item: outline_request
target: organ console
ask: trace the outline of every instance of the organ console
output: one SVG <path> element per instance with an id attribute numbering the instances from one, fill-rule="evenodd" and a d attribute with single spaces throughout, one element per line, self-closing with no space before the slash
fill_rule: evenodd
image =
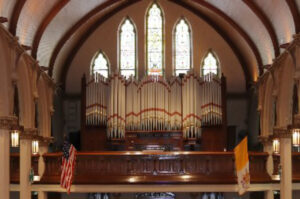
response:
<path id="1" fill-rule="evenodd" d="M 87 78 L 83 77 L 82 82 L 82 123 L 81 142 L 82 150 L 177 150 L 190 149 L 190 146 L 198 146 L 203 150 L 223 150 L 226 146 L 226 133 L 225 82 L 225 78 L 213 73 L 206 74 L 202 78 L 192 71 L 181 77 L 171 77 L 169 80 L 161 76 L 146 76 L 139 81 L 132 77 L 126 79 L 117 72 L 106 78 L 97 73 Z M 206 141 L 211 141 L 215 138 L 216 140 L 215 145 L 205 145 Z"/>

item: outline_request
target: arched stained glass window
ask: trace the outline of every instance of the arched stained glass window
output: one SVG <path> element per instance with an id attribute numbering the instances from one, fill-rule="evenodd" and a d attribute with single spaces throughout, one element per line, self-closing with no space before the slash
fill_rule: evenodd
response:
<path id="1" fill-rule="evenodd" d="M 108 77 L 109 69 L 109 65 L 108 60 L 104 54 L 100 51 L 96 56 L 94 59 L 94 61 L 92 65 L 92 74 L 94 74 L 98 73 L 107 78 Z"/>
<path id="2" fill-rule="evenodd" d="M 146 29 L 147 33 L 147 69 L 148 75 L 163 75 L 163 16 L 162 11 L 156 3 L 153 3 L 147 13 L 147 25 Z"/>
<path id="3" fill-rule="evenodd" d="M 204 59 L 202 64 L 202 68 L 201 73 L 202 71 L 202 76 L 204 76 L 210 73 L 212 73 L 218 75 L 219 75 L 219 72 L 220 68 L 218 60 L 214 53 L 211 51 L 209 51 Z"/>
<path id="4" fill-rule="evenodd" d="M 191 67 L 191 33 L 190 28 L 188 24 L 185 19 L 182 19 L 176 24 L 175 31 L 175 73 L 177 77 L 180 73 L 187 73 L 188 69 L 189 71 Z"/>
<path id="5" fill-rule="evenodd" d="M 129 18 L 126 18 L 121 26 L 119 34 L 120 34 L 120 62 L 120 73 L 127 78 L 132 75 L 135 76 L 136 70 L 136 33 L 135 28 L 132 22 Z"/>

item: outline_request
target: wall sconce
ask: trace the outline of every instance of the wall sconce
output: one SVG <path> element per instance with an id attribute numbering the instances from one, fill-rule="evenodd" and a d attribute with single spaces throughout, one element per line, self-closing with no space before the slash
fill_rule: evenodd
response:
<path id="1" fill-rule="evenodd" d="M 273 152 L 275 153 L 279 153 L 280 149 L 280 143 L 279 139 L 274 139 L 273 142 Z"/>
<path id="2" fill-rule="evenodd" d="M 300 129 L 293 129 L 292 132 L 292 142 L 293 146 L 298 147 L 300 146 Z"/>
<path id="3" fill-rule="evenodd" d="M 33 140 L 32 143 L 32 154 L 37 154 L 39 151 L 39 141 L 37 140 Z"/>
<path id="4" fill-rule="evenodd" d="M 11 146 L 14 147 L 18 147 L 19 146 L 19 142 L 20 132 L 19 130 L 12 130 L 11 133 Z"/>

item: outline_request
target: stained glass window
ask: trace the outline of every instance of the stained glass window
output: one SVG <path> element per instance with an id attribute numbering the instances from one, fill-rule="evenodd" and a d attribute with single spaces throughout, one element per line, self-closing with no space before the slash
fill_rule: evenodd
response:
<path id="1" fill-rule="evenodd" d="M 150 8 L 147 15 L 147 67 L 147 71 L 149 75 L 163 75 L 163 20 L 162 11 L 158 6 L 158 5 L 154 3 Z"/>
<path id="2" fill-rule="evenodd" d="M 190 28 L 187 22 L 183 19 L 181 19 L 177 24 L 175 28 L 175 73 L 177 76 L 181 73 L 187 73 L 187 72 L 191 67 L 191 35 Z"/>
<path id="3" fill-rule="evenodd" d="M 207 56 L 204 59 L 202 69 L 202 75 L 205 76 L 207 74 L 212 73 L 218 75 L 219 73 L 219 64 L 217 59 L 213 53 L 212 52 L 208 52 Z"/>
<path id="4" fill-rule="evenodd" d="M 102 75 L 107 78 L 108 76 L 109 67 L 107 58 L 105 56 L 102 52 L 99 52 L 97 56 L 95 57 L 94 62 L 92 68 L 92 73 L 94 74 L 98 73 Z"/>
<path id="5" fill-rule="evenodd" d="M 122 75 L 128 78 L 128 77 L 132 75 L 135 76 L 136 60 L 136 34 L 134 26 L 129 18 L 125 19 L 125 20 L 121 26 L 119 34 L 120 34 L 120 71 Z"/>

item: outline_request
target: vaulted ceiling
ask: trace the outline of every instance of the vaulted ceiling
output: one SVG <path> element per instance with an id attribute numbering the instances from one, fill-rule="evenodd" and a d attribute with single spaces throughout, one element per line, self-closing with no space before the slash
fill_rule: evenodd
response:
<path id="1" fill-rule="evenodd" d="M 8 30 L 14 35 L 18 37 L 21 44 L 32 47 L 29 53 L 38 60 L 41 66 L 48 67 L 49 74 L 54 77 L 57 82 L 64 81 L 70 65 L 77 51 L 93 31 L 106 20 L 119 11 L 141 0 L 0 0 L 0 16 L 7 18 L 8 22 L 4 23 Z M 161 0 L 168 1 L 181 6 L 189 10 L 204 20 L 218 32 L 230 46 L 238 58 L 244 70 L 245 76 L 248 81 L 255 81 L 258 75 L 263 72 L 263 66 L 271 64 L 273 59 L 280 54 L 280 45 L 288 43 L 292 40 L 292 35 L 300 32 L 300 18 L 299 14 L 300 6 L 300 0 L 199 0 Z"/>

